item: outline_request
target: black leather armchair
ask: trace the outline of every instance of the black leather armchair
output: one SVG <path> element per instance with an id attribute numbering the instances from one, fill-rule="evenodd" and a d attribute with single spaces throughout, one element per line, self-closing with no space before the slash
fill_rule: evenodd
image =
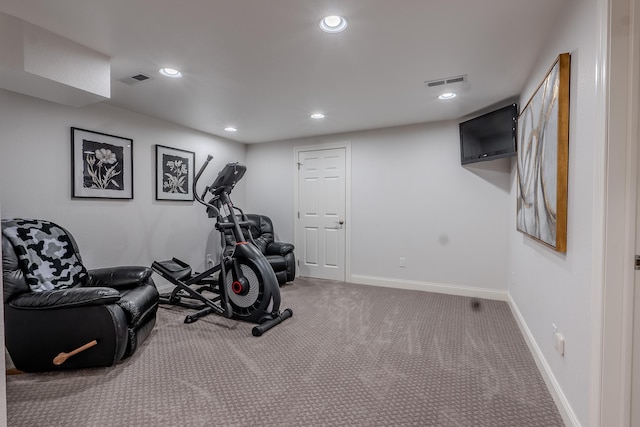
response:
<path id="1" fill-rule="evenodd" d="M 275 273 L 279 284 L 281 285 L 287 282 L 295 280 L 296 262 L 294 252 L 294 245 L 290 243 L 276 242 L 274 230 L 272 222 L 270 218 L 266 216 L 257 214 L 246 214 L 246 218 L 250 225 L 248 229 L 251 234 L 251 238 L 247 233 L 247 229 L 243 228 L 243 231 L 248 241 L 252 241 L 265 256 L 269 262 Z M 235 243 L 230 233 L 226 233 L 227 247 L 231 246 Z"/>
<path id="2" fill-rule="evenodd" d="M 75 240 L 65 229 L 47 221 L 14 219 L 2 221 L 2 252 L 6 347 L 16 368 L 28 372 L 110 366 L 132 355 L 149 335 L 155 325 L 159 296 L 151 276 L 152 270 L 146 267 L 120 267 L 85 270 Z"/>

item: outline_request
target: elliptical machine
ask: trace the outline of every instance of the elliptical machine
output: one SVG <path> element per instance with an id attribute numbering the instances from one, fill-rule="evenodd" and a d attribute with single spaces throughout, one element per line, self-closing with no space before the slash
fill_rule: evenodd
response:
<path id="1" fill-rule="evenodd" d="M 218 174 L 213 183 L 205 188 L 200 197 L 197 191 L 197 183 L 212 159 L 210 155 L 195 176 L 193 184 L 193 193 L 197 201 L 205 206 L 209 217 L 216 218 L 216 228 L 220 233 L 221 238 L 220 263 L 201 273 L 194 273 L 188 264 L 176 258 L 165 261 L 154 261 L 151 269 L 176 286 L 170 294 L 161 295 L 159 302 L 191 308 L 194 312 L 186 316 L 184 323 L 192 323 L 211 313 L 259 324 L 252 329 L 253 336 L 259 336 L 293 315 L 292 310 L 288 308 L 279 312 L 280 300 L 279 284 L 272 268 L 267 260 L 254 244 L 246 241 L 242 229 L 249 228 L 249 223 L 241 209 L 233 205 L 229 195 L 246 171 L 246 166 L 238 163 L 228 163 Z M 234 243 L 229 250 L 225 236 L 233 236 Z M 206 202 L 207 193 L 211 193 L 213 197 Z M 237 210 L 240 214 L 240 221 L 236 214 Z"/>

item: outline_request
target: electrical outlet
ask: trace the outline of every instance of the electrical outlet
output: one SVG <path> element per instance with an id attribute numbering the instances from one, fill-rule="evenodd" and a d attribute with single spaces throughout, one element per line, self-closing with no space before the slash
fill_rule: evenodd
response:
<path id="1" fill-rule="evenodd" d="M 398 265 L 402 268 L 405 268 L 406 266 L 406 258 L 402 257 L 400 259 L 400 265 Z"/>
<path id="2" fill-rule="evenodd" d="M 559 355 L 564 356 L 565 348 L 565 340 L 563 335 L 557 332 L 556 331 L 554 335 L 554 339 L 555 343 L 554 343 L 556 350 L 561 354 Z"/>
<path id="3" fill-rule="evenodd" d="M 561 356 L 564 356 L 565 343 L 565 339 L 563 335 L 562 334 L 558 332 L 558 328 L 556 324 L 552 323 L 551 327 L 552 327 L 554 342 L 554 348 L 559 352 Z"/>

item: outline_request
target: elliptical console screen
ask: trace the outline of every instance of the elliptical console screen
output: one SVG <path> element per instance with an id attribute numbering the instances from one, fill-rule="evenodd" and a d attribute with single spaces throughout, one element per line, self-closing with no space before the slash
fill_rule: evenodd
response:
<path id="1" fill-rule="evenodd" d="M 240 181 L 246 171 L 246 166 L 239 163 L 228 163 L 218 174 L 218 176 L 210 187 L 209 191 L 214 195 L 218 195 L 224 192 L 230 193 L 236 183 Z"/>

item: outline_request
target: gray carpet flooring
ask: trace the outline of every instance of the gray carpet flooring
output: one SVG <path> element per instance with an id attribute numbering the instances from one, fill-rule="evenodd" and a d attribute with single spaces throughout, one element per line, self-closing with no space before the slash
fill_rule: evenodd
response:
<path id="1" fill-rule="evenodd" d="M 482 299 L 478 311 L 472 308 L 470 298 L 300 278 L 281 289 L 284 308 L 293 308 L 293 317 L 260 337 L 251 336 L 252 325 L 210 315 L 192 324 L 182 323 L 188 309 L 162 306 L 154 332 L 135 355 L 113 367 L 48 373 L 7 376 L 8 421 L 10 426 L 504 426 L 563 426 L 562 420 L 548 392 L 506 303 Z"/>

